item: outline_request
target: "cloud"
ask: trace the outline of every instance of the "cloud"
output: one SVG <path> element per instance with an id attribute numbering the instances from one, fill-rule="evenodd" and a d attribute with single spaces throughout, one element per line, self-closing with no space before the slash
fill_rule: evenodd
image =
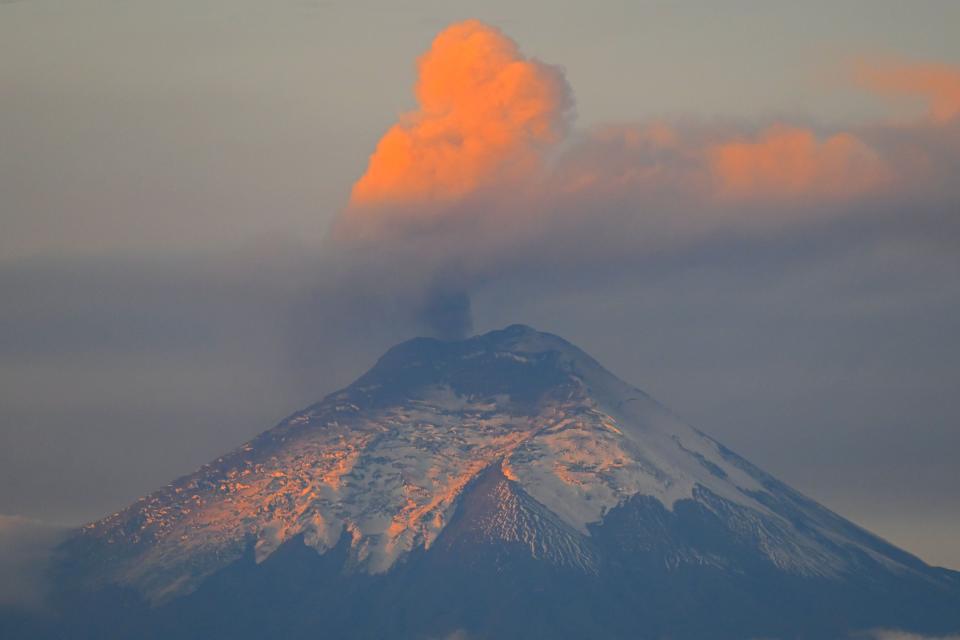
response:
<path id="1" fill-rule="evenodd" d="M 560 173 L 560 189 L 566 191 L 602 189 L 595 197 L 611 196 L 618 191 L 634 191 L 634 197 L 641 198 L 640 188 L 647 193 L 670 192 L 698 197 L 706 205 L 719 206 L 734 201 L 740 203 L 753 201 L 767 205 L 786 200 L 826 201 L 850 198 L 882 187 L 888 172 L 886 163 L 877 150 L 855 134 L 845 131 L 820 134 L 812 129 L 781 121 L 759 129 L 716 126 L 710 129 L 660 123 L 609 126 L 587 134 L 585 142 L 568 152 L 566 171 Z"/>
<path id="2" fill-rule="evenodd" d="M 364 175 L 353 185 L 350 210 L 374 206 L 451 201 L 494 182 L 523 180 L 539 167 L 542 149 L 561 140 L 572 99 L 561 70 L 523 56 L 514 42 L 492 27 L 473 19 L 449 26 L 438 35 L 427 52 L 418 60 L 417 110 L 404 115 L 380 140 Z"/>
<path id="3" fill-rule="evenodd" d="M 886 179 L 886 167 L 876 152 L 851 133 L 838 133 L 819 140 L 812 131 L 792 126 L 778 125 L 763 131 L 754 139 L 726 141 L 710 150 L 711 169 L 719 181 L 721 195 L 743 198 L 815 197 L 836 198 L 852 197 L 876 188 Z"/>
<path id="4" fill-rule="evenodd" d="M 960 68 L 946 64 L 911 62 L 897 60 L 871 61 L 863 60 L 856 64 L 854 70 L 854 78 L 862 86 L 872 91 L 895 97 L 900 96 L 917 97 L 925 101 L 928 117 L 939 122 L 946 122 L 960 116 Z"/>

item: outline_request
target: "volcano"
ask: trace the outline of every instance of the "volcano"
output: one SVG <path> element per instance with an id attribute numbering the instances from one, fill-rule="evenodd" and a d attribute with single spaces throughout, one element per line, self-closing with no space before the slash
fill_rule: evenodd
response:
<path id="1" fill-rule="evenodd" d="M 57 551 L 48 616 L 38 635 L 75 638 L 844 638 L 867 629 L 894 628 L 933 633 L 960 630 L 960 573 L 931 566 L 822 507 L 677 418 L 643 392 L 619 380 L 584 352 L 557 336 L 516 325 L 463 341 L 414 338 L 391 349 L 356 383 L 289 417 L 243 446 L 102 520 L 78 529 Z"/>

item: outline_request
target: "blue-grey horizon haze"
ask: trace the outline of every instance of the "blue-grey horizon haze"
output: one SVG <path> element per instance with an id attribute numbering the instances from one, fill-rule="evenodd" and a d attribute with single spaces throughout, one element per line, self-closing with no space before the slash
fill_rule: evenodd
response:
<path id="1" fill-rule="evenodd" d="M 24 0 L 0 3 L 0 382 L 0 534 L 21 517 L 71 526 L 99 518 L 211 460 L 357 377 L 394 343 L 428 330 L 414 311 L 370 296 L 453 286 L 445 300 L 470 316 L 475 333 L 521 322 L 568 339 L 703 431 L 813 498 L 933 564 L 960 569 L 960 341 L 960 193 L 952 178 L 960 169 L 959 124 L 922 124 L 923 100 L 872 94 L 849 79 L 857 60 L 889 59 L 960 66 L 960 4 L 952 2 L 543 3 L 235 1 Z M 358 293 L 343 273 L 364 256 L 337 257 L 328 234 L 385 130 L 414 105 L 415 60 L 447 24 L 474 17 L 503 30 L 527 54 L 560 67 L 574 97 L 565 161 L 580 171 L 590 159 L 590 131 L 660 122 L 709 142 L 719 130 L 762 131 L 780 121 L 819 132 L 851 131 L 878 149 L 926 151 L 921 187 L 837 207 L 790 204 L 774 223 L 755 224 L 754 212 L 709 211 L 677 223 L 689 204 L 618 197 L 590 200 L 599 223 L 594 237 L 560 225 L 541 240 L 470 253 L 464 271 L 411 285 L 436 276 L 429 266 L 404 264 L 372 290 Z M 623 223 L 635 210 L 650 214 L 643 227 Z"/>

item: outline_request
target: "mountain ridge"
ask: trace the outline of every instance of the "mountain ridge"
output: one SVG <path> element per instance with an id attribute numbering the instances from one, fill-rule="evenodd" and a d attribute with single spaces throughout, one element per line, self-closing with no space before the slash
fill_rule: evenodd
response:
<path id="1" fill-rule="evenodd" d="M 619 380 L 581 350 L 561 338 L 518 324 L 458 342 L 418 337 L 391 348 L 355 383 L 294 414 L 239 448 L 111 516 L 83 528 L 59 549 L 58 579 L 64 603 L 83 593 L 123 592 L 141 616 L 162 628 L 174 624 L 162 615 L 241 587 L 222 577 L 237 572 L 259 576 L 281 567 L 297 576 L 283 591 L 306 579 L 283 562 L 301 546 L 319 558 L 319 580 L 374 594 L 390 592 L 399 603 L 404 584 L 437 586 L 443 575 L 465 590 L 443 596 L 458 613 L 448 623 L 474 634 L 520 637 L 515 627 L 478 620 L 468 598 L 514 607 L 487 591 L 503 581 L 562 599 L 584 595 L 582 615 L 605 615 L 610 622 L 591 621 L 608 637 L 739 637 L 740 632 L 796 634 L 776 620 L 793 621 L 797 629 L 841 634 L 859 628 L 906 623 L 917 629 L 960 629 L 960 573 L 932 567 L 807 498 L 677 418 L 643 392 Z M 729 626 L 683 621 L 683 606 L 708 608 L 736 593 L 741 602 L 728 602 Z M 423 604 L 404 605 L 423 616 L 397 631 L 399 638 L 437 631 Z M 562 638 L 583 625 L 570 620 L 550 633 Z M 536 601 L 564 620 L 571 615 L 536 597 Z M 794 594 L 795 603 L 777 601 L 776 593 Z M 660 603 L 659 608 L 640 607 L 638 598 Z M 623 603 L 625 610 L 609 610 L 609 601 Z M 395 602 L 382 605 L 403 618 Z M 821 617 L 803 622 L 810 610 Z"/>

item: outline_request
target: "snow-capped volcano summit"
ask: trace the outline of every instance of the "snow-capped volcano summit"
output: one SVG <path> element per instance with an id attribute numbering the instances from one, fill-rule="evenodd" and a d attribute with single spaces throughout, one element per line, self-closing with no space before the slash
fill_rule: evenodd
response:
<path id="1" fill-rule="evenodd" d="M 461 341 L 414 339 L 391 349 L 357 382 L 290 417 L 237 450 L 79 532 L 61 548 L 59 569 L 65 603 L 92 592 L 96 601 L 123 596 L 135 612 L 121 633 L 185 637 L 236 634 L 279 633 L 284 637 L 417 637 L 463 631 L 472 637 L 740 637 L 781 634 L 785 637 L 836 637 L 854 629 L 889 625 L 938 630 L 960 627 L 960 574 L 929 566 L 800 495 L 669 413 L 647 395 L 619 380 L 582 351 L 559 337 L 517 325 Z M 194 628 L 190 615 L 221 621 Z M 85 617 L 66 604 L 66 619 Z M 263 597 L 280 604 L 264 608 Z"/>

